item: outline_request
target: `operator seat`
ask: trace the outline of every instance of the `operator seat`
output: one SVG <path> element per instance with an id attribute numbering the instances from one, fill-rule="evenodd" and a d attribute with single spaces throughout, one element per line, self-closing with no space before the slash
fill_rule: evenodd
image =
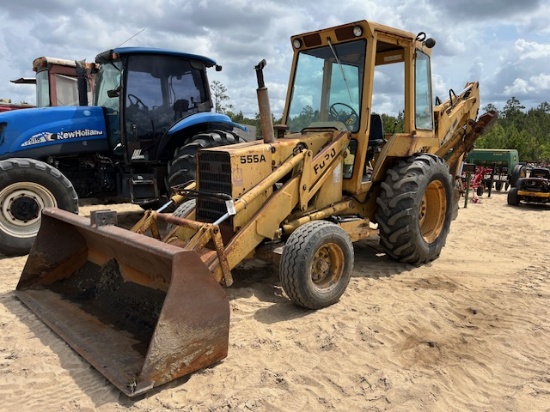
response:
<path id="1" fill-rule="evenodd" d="M 370 130 L 368 142 L 367 152 L 367 156 L 366 160 L 367 162 L 373 159 L 375 151 L 384 143 L 386 142 L 384 135 L 383 123 L 381 115 L 376 113 L 372 113 L 370 117 Z"/>
<path id="2" fill-rule="evenodd" d="M 189 101 L 185 99 L 180 99 L 175 101 L 173 105 L 173 109 L 175 114 L 174 121 L 178 121 L 179 119 L 183 118 L 183 113 L 187 111 L 189 107 Z"/>
<path id="3" fill-rule="evenodd" d="M 381 115 L 376 113 L 372 113 L 370 117 L 370 126 L 369 143 L 369 147 L 373 147 L 378 146 L 385 141 L 384 135 L 383 124 Z"/>

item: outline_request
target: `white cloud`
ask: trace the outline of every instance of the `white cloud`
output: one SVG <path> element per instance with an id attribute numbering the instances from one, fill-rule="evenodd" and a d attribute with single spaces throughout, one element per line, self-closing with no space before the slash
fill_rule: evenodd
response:
<path id="1" fill-rule="evenodd" d="M 532 60 L 546 59 L 550 58 L 550 44 L 539 44 L 541 43 L 527 41 L 523 39 L 519 39 L 513 44 L 517 52 L 517 57 L 521 60 L 534 59 Z"/>
<path id="2" fill-rule="evenodd" d="M 529 85 L 529 82 L 523 79 L 515 79 L 512 84 L 511 86 L 506 86 L 504 89 L 505 94 L 512 96 L 523 95 L 527 94 L 528 93 L 533 90 L 532 86 Z"/>
<path id="3" fill-rule="evenodd" d="M 518 78 L 514 80 L 511 86 L 506 86 L 504 89 L 505 94 L 512 96 L 520 97 L 530 95 L 540 95 L 549 94 L 546 92 L 550 91 L 550 74 L 539 73 L 541 74 L 529 77 L 527 80 L 525 79 Z"/>
<path id="4" fill-rule="evenodd" d="M 0 32 L 0 98 L 34 102 L 34 91 L 31 87 L 11 84 L 9 80 L 23 76 L 33 76 L 31 62 L 36 57 L 46 55 L 56 57 L 93 60 L 98 53 L 127 41 L 126 46 L 149 46 L 166 48 L 206 55 L 225 67 L 221 73 L 210 72 L 210 78 L 224 82 L 234 108 L 252 117 L 257 111 L 254 65 L 264 58 L 268 61 L 265 74 L 275 115 L 280 116 L 284 102 L 292 53 L 289 38 L 294 34 L 363 19 L 370 20 L 416 33 L 423 31 L 438 42 L 432 52 L 434 84 L 434 94 L 445 97 L 449 89 L 460 90 L 467 81 L 481 81 L 482 104 L 505 102 L 512 94 L 521 96 L 523 105 L 530 107 L 549 99 L 541 90 L 548 90 L 546 73 L 550 54 L 550 3 L 542 0 L 491 0 L 480 2 L 473 0 L 457 0 L 450 2 L 430 0 L 349 0 L 344 3 L 330 0 L 306 0 L 299 2 L 292 0 L 236 1 L 204 0 L 193 2 L 178 0 L 143 0 L 75 3 L 71 0 L 19 0 L 15 2 L 4 1 L 0 13 L 3 26 Z M 390 105 L 391 99 L 382 97 L 378 101 Z"/>

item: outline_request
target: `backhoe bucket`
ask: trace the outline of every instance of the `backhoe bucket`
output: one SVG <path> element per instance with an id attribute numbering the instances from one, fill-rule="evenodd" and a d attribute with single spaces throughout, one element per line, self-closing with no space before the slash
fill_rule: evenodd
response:
<path id="1" fill-rule="evenodd" d="M 229 331 L 229 302 L 226 294 L 196 252 L 190 251 L 111 225 L 104 226 L 90 225 L 90 220 L 56 208 L 43 210 L 40 229 L 16 289 L 16 294 L 30 309 L 111 382 L 128 396 L 138 395 L 154 387 L 218 362 L 227 356 Z"/>

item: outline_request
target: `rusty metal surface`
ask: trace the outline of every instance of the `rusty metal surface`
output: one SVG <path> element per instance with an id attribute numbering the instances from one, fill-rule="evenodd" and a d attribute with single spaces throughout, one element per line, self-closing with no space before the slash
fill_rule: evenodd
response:
<path id="1" fill-rule="evenodd" d="M 89 220 L 58 209 L 45 209 L 36 242 L 29 256 L 15 293 L 29 308 L 74 349 L 126 395 L 135 396 L 163 383 L 218 362 L 227 356 L 229 329 L 229 305 L 227 295 L 195 251 L 188 251 L 114 226 L 90 227 Z"/>
<path id="2" fill-rule="evenodd" d="M 497 119 L 497 113 L 494 111 L 490 111 L 481 115 L 465 136 L 461 139 L 453 146 L 451 155 L 447 158 L 446 162 L 449 166 L 450 170 L 453 171 L 457 169 L 457 164 L 462 160 L 465 153 L 467 153 L 473 149 L 475 141 L 484 133 L 489 130 Z M 445 153 L 438 153 L 437 154 L 443 157 Z"/>

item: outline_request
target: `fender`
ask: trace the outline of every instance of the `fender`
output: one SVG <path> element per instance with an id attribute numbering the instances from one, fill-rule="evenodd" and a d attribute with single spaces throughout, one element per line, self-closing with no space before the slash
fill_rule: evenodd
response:
<path id="1" fill-rule="evenodd" d="M 181 120 L 175 124 L 168 130 L 167 134 L 168 136 L 195 125 L 208 123 L 214 125 L 218 124 L 222 128 L 226 129 L 229 128 L 231 129 L 235 127 L 240 129 L 244 131 L 248 131 L 247 127 L 234 122 L 226 115 L 218 113 L 203 112 L 201 113 L 197 113 Z"/>
<path id="2" fill-rule="evenodd" d="M 101 149 L 108 150 L 108 135 L 102 107 L 86 106 L 64 106 L 56 107 L 32 108 L 7 112 L 0 114 L 0 158 L 17 157 L 31 157 L 36 158 L 59 154 L 69 154 Z"/>

